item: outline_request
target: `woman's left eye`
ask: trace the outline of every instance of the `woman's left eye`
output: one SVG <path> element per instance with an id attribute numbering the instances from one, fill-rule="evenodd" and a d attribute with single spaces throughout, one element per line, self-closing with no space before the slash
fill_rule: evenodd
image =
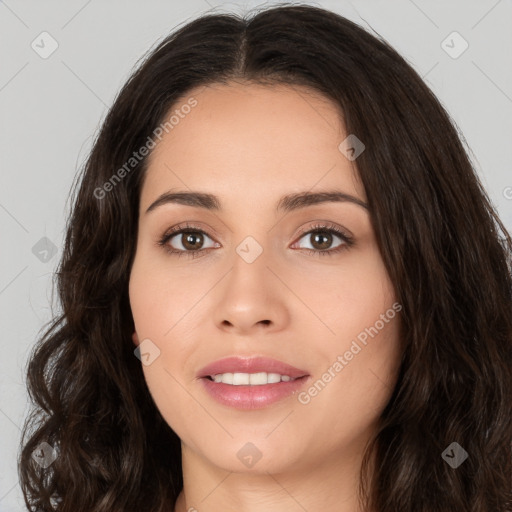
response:
<path id="1" fill-rule="evenodd" d="M 181 257 L 181 255 L 188 255 L 194 258 L 199 256 L 209 248 L 202 248 L 205 237 L 213 241 L 204 231 L 193 226 L 185 225 L 187 226 L 176 226 L 171 231 L 164 234 L 157 244 L 163 247 L 169 253 Z M 299 240 L 309 237 L 310 243 L 314 248 L 302 248 L 302 249 L 319 255 L 332 255 L 353 246 L 354 242 L 352 237 L 335 226 L 317 225 L 312 227 L 309 231 L 301 233 Z M 333 237 L 341 240 L 341 243 L 333 249 L 326 249 L 325 245 L 330 246 L 333 242 Z M 172 246 L 173 238 L 177 238 L 179 247 Z M 213 245 L 215 248 L 216 241 Z"/>
<path id="2" fill-rule="evenodd" d="M 318 251 L 323 254 L 335 252 L 349 244 L 349 238 L 337 230 L 330 228 L 316 228 L 318 229 L 307 231 L 309 232 L 303 234 L 299 239 L 305 238 L 306 240 L 310 241 L 310 245 L 317 245 L 310 248 L 305 248 L 308 250 L 312 250 L 325 249 Z M 333 249 L 328 249 L 327 251 L 326 245 L 330 246 L 333 242 L 333 237 L 336 238 L 341 239 L 341 243 Z"/>

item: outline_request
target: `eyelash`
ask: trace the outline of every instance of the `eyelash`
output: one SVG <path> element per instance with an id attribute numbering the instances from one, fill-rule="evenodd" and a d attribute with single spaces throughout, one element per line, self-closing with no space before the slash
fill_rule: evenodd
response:
<path id="1" fill-rule="evenodd" d="M 184 225 L 177 225 L 166 232 L 157 243 L 160 246 L 169 254 L 179 257 L 184 256 L 193 258 L 197 258 L 205 251 L 212 249 L 212 248 L 189 251 L 172 249 L 167 243 L 170 239 L 179 234 L 188 233 L 197 233 L 205 235 L 211 238 L 206 232 L 193 225 L 187 223 Z M 333 224 L 316 224 L 306 231 L 301 232 L 299 236 L 299 240 L 304 236 L 319 232 L 324 232 L 333 233 L 337 236 L 342 239 L 344 243 L 337 248 L 323 251 L 311 249 L 300 249 L 320 256 L 332 256 L 342 251 L 346 250 L 354 245 L 354 239 L 343 232 Z"/>

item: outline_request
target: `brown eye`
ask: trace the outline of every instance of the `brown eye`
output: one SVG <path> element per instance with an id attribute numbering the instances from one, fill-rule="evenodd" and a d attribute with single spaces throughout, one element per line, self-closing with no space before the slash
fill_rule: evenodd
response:
<path id="1" fill-rule="evenodd" d="M 353 238 L 344 233 L 338 228 L 334 226 L 320 225 L 316 225 L 310 230 L 301 235 L 300 239 L 305 239 L 310 241 L 311 247 L 301 248 L 319 255 L 332 255 L 350 247 L 353 245 Z M 335 238 L 338 238 L 341 242 L 333 248 L 330 248 Z"/>
<path id="2" fill-rule="evenodd" d="M 316 231 L 318 232 L 313 232 L 308 234 L 308 235 L 312 241 L 313 248 L 320 250 L 326 250 L 330 247 L 333 242 L 333 235 L 330 233 L 324 234 L 324 232 L 320 232 Z"/>
<path id="3" fill-rule="evenodd" d="M 212 240 L 207 234 L 199 230 L 187 230 L 183 229 L 168 235 L 164 243 L 173 249 L 180 252 L 194 252 L 205 249 L 204 245 L 205 243 L 205 238 Z"/>
<path id="4" fill-rule="evenodd" d="M 182 232 L 180 241 L 183 247 L 188 250 L 200 249 L 204 241 L 204 237 L 202 233 L 196 232 Z"/>

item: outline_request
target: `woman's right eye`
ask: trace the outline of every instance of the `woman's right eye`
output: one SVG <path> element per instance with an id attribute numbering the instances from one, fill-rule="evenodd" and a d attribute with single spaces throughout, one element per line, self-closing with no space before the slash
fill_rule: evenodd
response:
<path id="1" fill-rule="evenodd" d="M 158 242 L 158 245 L 162 246 L 168 253 L 179 256 L 184 255 L 191 255 L 192 257 L 196 257 L 206 250 L 203 246 L 205 237 L 211 239 L 202 229 L 187 225 L 185 226 L 175 226 L 172 230 L 165 233 Z"/>
<path id="2" fill-rule="evenodd" d="M 204 231 L 198 230 L 181 230 L 174 233 L 168 237 L 167 244 L 178 250 L 175 252 L 195 252 L 201 250 L 206 250 L 203 246 L 205 237 L 213 241 Z M 172 244 L 168 243 L 172 241 Z"/>

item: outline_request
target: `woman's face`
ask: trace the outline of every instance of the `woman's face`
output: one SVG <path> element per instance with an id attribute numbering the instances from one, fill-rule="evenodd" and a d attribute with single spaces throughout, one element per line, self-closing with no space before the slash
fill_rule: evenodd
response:
<path id="1" fill-rule="evenodd" d="M 343 132 L 335 104 L 305 88 L 232 83 L 193 90 L 172 109 L 181 112 L 152 152 L 141 195 L 137 249 L 128 287 L 136 331 L 132 339 L 142 352 L 144 376 L 152 396 L 163 417 L 182 440 L 183 449 L 208 464 L 230 471 L 301 472 L 327 461 L 356 461 L 393 391 L 399 364 L 399 304 L 395 303 L 394 291 L 379 252 L 367 209 L 359 203 L 367 200 L 352 157 L 338 148 L 349 134 Z M 263 366 L 244 366 L 242 362 L 201 372 L 204 367 L 222 359 L 237 356 L 243 358 L 266 357 L 296 368 L 301 379 L 286 381 L 292 370 L 263 362 Z M 163 201 L 146 211 L 163 193 L 197 193 L 215 196 L 218 208 L 210 201 Z M 321 201 L 283 200 L 286 195 L 340 192 L 356 200 Z M 171 236 L 162 246 L 158 241 L 176 225 L 189 231 Z M 281 382 L 261 384 L 270 372 L 286 376 Z M 225 374 L 221 383 L 203 377 L 204 373 Z M 232 385 L 228 373 L 239 374 Z"/>

